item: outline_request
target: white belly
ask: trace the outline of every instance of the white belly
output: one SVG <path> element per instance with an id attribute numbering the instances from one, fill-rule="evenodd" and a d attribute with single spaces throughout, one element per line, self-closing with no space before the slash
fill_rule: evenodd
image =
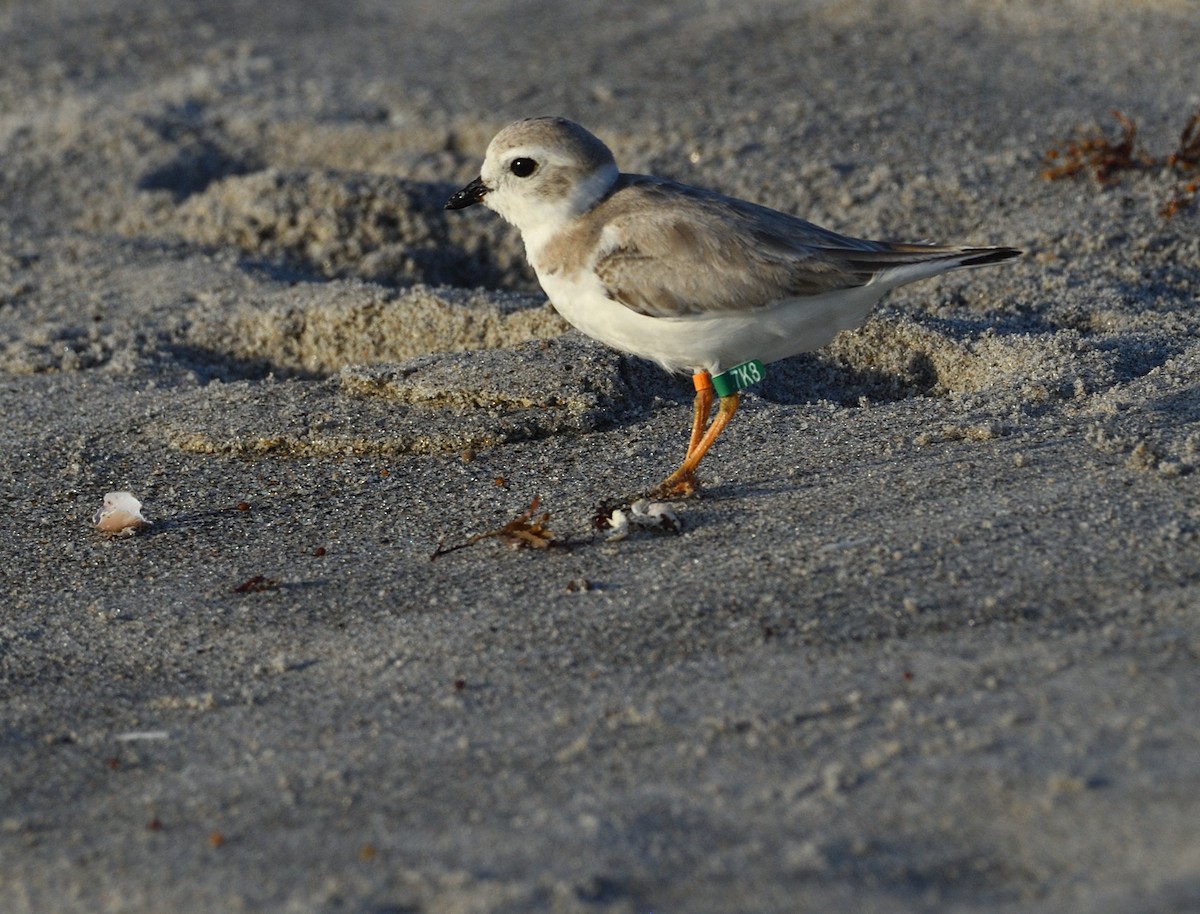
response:
<path id="1" fill-rule="evenodd" d="M 860 326 L 887 288 L 870 284 L 820 295 L 784 300 L 766 308 L 742 311 L 732 310 L 691 317 L 661 318 L 642 315 L 607 297 L 600 283 L 589 269 L 572 276 L 538 273 L 540 282 L 558 312 L 583 333 L 618 350 L 652 360 L 672 372 L 707 370 L 714 374 L 754 358 L 766 363 L 819 348 L 829 342 L 838 332 Z"/>

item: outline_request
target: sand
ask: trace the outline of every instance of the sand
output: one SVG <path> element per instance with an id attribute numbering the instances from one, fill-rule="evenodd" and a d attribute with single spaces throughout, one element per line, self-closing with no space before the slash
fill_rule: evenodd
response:
<path id="1" fill-rule="evenodd" d="M 0 10 L 0 472 L 8 519 L 0 584 L 0 908 L 7 912 L 1003 912 L 1200 911 L 1200 315 L 1200 201 L 1160 215 L 1188 180 L 1161 164 L 1045 182 L 1043 153 L 1083 131 L 1119 136 L 1114 107 L 1138 122 L 1138 150 L 1163 158 L 1200 102 L 1194 2 L 741 3 L 97 2 L 7 2 Z M 572 116 L 610 143 L 623 167 L 715 187 L 857 235 L 1022 246 L 1019 263 L 907 287 L 886 299 L 866 328 L 771 369 L 703 465 L 701 495 L 677 505 L 682 531 L 643 530 L 612 543 L 595 520 L 624 495 L 653 485 L 683 456 L 691 385 L 569 332 L 544 301 L 513 232 L 481 209 L 445 214 L 440 202 L 476 174 L 489 136 L 517 116 Z M 153 526 L 112 540 L 90 524 L 107 491 L 132 490 Z M 502 536 L 430 557 L 509 523 L 538 499 L 551 547 L 512 549 Z"/>

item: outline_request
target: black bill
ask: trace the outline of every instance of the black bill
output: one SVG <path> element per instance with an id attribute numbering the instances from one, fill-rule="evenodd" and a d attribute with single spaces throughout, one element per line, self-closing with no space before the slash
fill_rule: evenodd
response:
<path id="1" fill-rule="evenodd" d="M 488 189 L 481 179 L 477 177 L 462 189 L 453 194 L 445 203 L 444 208 L 448 210 L 458 210 L 479 203 L 486 194 Z"/>

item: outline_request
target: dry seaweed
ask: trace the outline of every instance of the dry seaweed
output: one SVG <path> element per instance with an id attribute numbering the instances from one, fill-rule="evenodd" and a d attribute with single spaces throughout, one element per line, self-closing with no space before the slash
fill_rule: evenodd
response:
<path id="1" fill-rule="evenodd" d="M 1120 138 L 1113 140 L 1100 133 L 1080 136 L 1077 140 L 1046 150 L 1045 159 L 1048 166 L 1041 173 L 1045 180 L 1057 180 L 1074 176 L 1088 170 L 1100 186 L 1106 187 L 1116 183 L 1119 172 L 1143 168 L 1163 168 L 1186 176 L 1200 165 L 1200 110 L 1193 114 L 1183 129 L 1177 150 L 1163 157 L 1155 157 L 1136 149 L 1137 124 L 1118 109 L 1111 112 L 1121 128 Z M 1172 197 L 1159 210 L 1161 217 L 1170 219 L 1193 202 L 1200 191 L 1200 182 L 1194 179 L 1176 187 Z"/>
<path id="2" fill-rule="evenodd" d="M 1090 169 L 1096 181 L 1104 187 L 1114 182 L 1114 174 L 1120 171 L 1153 165 L 1155 160 L 1143 153 L 1136 153 L 1135 147 L 1137 131 L 1136 123 L 1116 109 L 1111 113 L 1121 126 L 1121 137 L 1114 142 L 1101 133 L 1081 137 L 1061 148 L 1055 147 L 1048 150 L 1045 155 L 1047 161 L 1055 164 L 1042 172 L 1042 177 L 1047 180 L 1055 180 L 1072 176 L 1086 169 Z"/>
<path id="3" fill-rule="evenodd" d="M 498 538 L 514 549 L 525 548 L 544 549 L 558 544 L 548 526 L 549 513 L 545 512 L 535 516 L 539 501 L 536 496 L 528 508 L 515 518 L 500 528 L 471 536 L 466 541 L 447 547 L 442 540 L 430 557 L 432 561 L 444 555 L 472 546 L 485 539 Z"/>
<path id="4" fill-rule="evenodd" d="M 1200 167 L 1200 111 L 1197 111 L 1189 120 L 1182 131 L 1178 148 L 1167 157 L 1166 164 L 1171 168 L 1185 175 Z M 1200 190 L 1200 181 L 1193 179 L 1177 189 L 1173 197 L 1159 211 L 1164 218 L 1171 218 L 1184 208 L 1192 204 Z"/>
<path id="5" fill-rule="evenodd" d="M 1194 168 L 1200 167 L 1200 109 L 1189 120 L 1182 131 L 1178 149 L 1167 157 L 1167 165 L 1183 172 L 1187 172 Z"/>
<path id="6" fill-rule="evenodd" d="M 263 575 L 255 575 L 233 588 L 233 592 L 241 594 L 265 592 L 279 587 L 279 580 L 268 578 Z"/>

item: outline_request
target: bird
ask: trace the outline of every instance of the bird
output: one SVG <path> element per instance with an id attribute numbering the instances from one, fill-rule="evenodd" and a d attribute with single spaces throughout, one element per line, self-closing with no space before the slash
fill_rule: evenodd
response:
<path id="1" fill-rule="evenodd" d="M 662 497 L 689 496 L 698 490 L 697 466 L 737 411 L 740 390 L 764 378 L 767 364 L 824 346 L 839 332 L 861 326 L 876 303 L 893 288 L 950 271 L 1008 262 L 1021 255 L 1020 249 L 868 240 L 840 234 L 781 211 L 661 177 L 620 172 L 610 149 L 587 129 L 561 116 L 541 116 L 518 120 L 498 132 L 487 147 L 479 175 L 446 201 L 445 210 L 459 210 L 482 203 L 520 231 L 527 259 L 554 308 L 577 330 L 617 350 L 655 362 L 671 373 L 691 372 L 695 389 L 691 435 L 683 462 L 652 491 Z"/>

